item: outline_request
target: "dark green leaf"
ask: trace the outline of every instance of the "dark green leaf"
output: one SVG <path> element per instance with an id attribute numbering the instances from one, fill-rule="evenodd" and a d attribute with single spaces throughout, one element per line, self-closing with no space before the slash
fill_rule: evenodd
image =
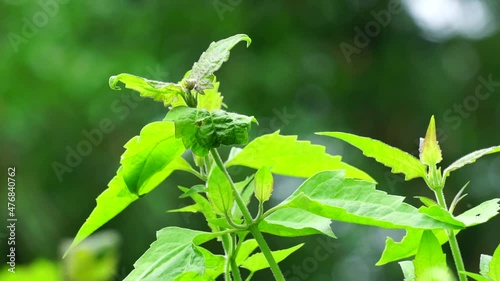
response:
<path id="1" fill-rule="evenodd" d="M 221 110 L 216 110 L 210 111 L 203 109 L 198 109 L 187 107 L 176 107 L 167 114 L 165 120 L 175 121 L 175 134 L 177 138 L 182 138 L 185 147 L 190 149 L 197 155 L 203 157 L 209 154 L 210 149 L 219 147 L 221 145 L 239 145 L 248 143 L 248 132 L 252 122 L 256 122 L 255 118 L 243 115 L 228 112 Z"/>

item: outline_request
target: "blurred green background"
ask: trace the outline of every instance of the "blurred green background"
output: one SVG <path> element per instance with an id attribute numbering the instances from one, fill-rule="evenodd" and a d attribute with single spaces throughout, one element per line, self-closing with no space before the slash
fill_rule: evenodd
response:
<path id="1" fill-rule="evenodd" d="M 413 197 L 418 194 L 429 195 L 420 179 L 404 183 L 401 176 L 391 176 L 388 169 L 365 157 L 359 151 L 338 141 L 313 135 L 316 131 L 345 131 L 378 139 L 417 155 L 418 139 L 424 135 L 430 116 L 435 115 L 446 165 L 472 150 L 500 144 L 500 5 L 498 1 L 477 0 L 347 1 L 266 1 L 220 0 L 147 1 L 133 0 L 96 1 L 48 0 L 0 0 L 0 115 L 1 179 L 5 182 L 7 167 L 17 167 L 17 267 L 27 266 L 58 276 L 62 240 L 74 236 L 95 205 L 95 200 L 116 172 L 124 144 L 149 122 L 162 119 L 166 111 L 162 104 L 138 99 L 132 91 L 115 92 L 108 88 L 108 77 L 125 72 L 164 81 L 178 81 L 211 42 L 239 33 L 247 33 L 254 42 L 247 50 L 241 44 L 234 49 L 229 60 L 217 74 L 228 110 L 257 117 L 261 125 L 252 129 L 252 137 L 279 130 L 326 146 L 329 152 L 342 155 L 345 161 L 366 171 L 378 181 L 381 190 L 408 197 L 407 202 L 420 205 Z M 339 239 L 331 241 L 315 236 L 304 239 L 269 238 L 271 249 L 284 248 L 305 240 L 307 245 L 280 265 L 289 280 L 403 280 L 397 263 L 376 267 L 387 235 L 400 239 L 402 232 L 332 222 L 332 227 Z M 172 214 L 164 211 L 189 204 L 189 200 L 179 201 L 177 184 L 188 186 L 199 182 L 187 174 L 175 173 L 151 194 L 133 204 L 103 228 L 115 230 L 121 241 L 118 245 L 119 261 L 110 280 L 121 280 L 133 269 L 133 263 L 155 239 L 155 231 L 167 226 L 207 229 L 201 215 Z M 457 208 L 461 212 L 493 197 L 500 197 L 500 156 L 492 155 L 456 173 L 447 182 L 446 196 L 450 199 L 470 179 L 469 194 Z M 477 226 L 459 235 L 467 270 L 477 272 L 480 253 L 491 254 L 500 241 L 500 221 L 498 217 L 484 225 Z M 54 165 L 67 164 L 66 157 L 101 126 L 101 122 L 111 123 L 110 127 L 85 154 L 63 173 L 55 171 Z M 299 185 L 301 180 L 279 177 L 271 204 L 275 204 Z M 0 227 L 2 263 L 5 267 L 7 247 L 7 229 Z M 2 189 L 0 215 L 5 223 L 7 190 Z M 313 254 L 319 246 L 329 253 L 326 260 L 318 261 Z M 256 280 L 272 280 L 269 271 L 256 274 Z M 17 277 L 21 280 L 52 280 L 48 277 Z M 12 278 L 2 267 L 1 280 Z M 242 176 L 246 171 L 232 170 Z M 445 245 L 451 266 L 451 254 Z"/>

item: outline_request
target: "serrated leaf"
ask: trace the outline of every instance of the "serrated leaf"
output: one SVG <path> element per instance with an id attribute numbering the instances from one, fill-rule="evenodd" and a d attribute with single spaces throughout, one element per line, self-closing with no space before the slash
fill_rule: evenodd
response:
<path id="1" fill-rule="evenodd" d="M 197 91 L 200 92 L 210 87 L 210 83 L 207 82 L 209 76 L 220 69 L 221 65 L 229 59 L 230 51 L 235 45 L 241 41 L 247 41 L 247 48 L 251 44 L 251 40 L 246 34 L 238 34 L 216 42 L 212 42 L 206 51 L 202 54 L 197 62 L 193 66 L 186 80 L 194 84 L 193 88 Z"/>
<path id="2" fill-rule="evenodd" d="M 157 240 L 151 244 L 150 248 L 134 263 L 134 269 L 123 281 L 148 280 L 154 281 L 161 280 L 173 280 L 186 272 L 194 272 L 203 275 L 205 268 L 205 260 L 203 255 L 196 245 L 204 242 L 210 240 L 215 237 L 214 234 L 175 227 L 167 227 L 157 232 Z"/>
<path id="3" fill-rule="evenodd" d="M 414 264 L 413 263 L 412 261 L 401 261 L 403 262 L 399 262 L 399 264 L 402 270 L 404 277 L 404 281 L 416 281 Z"/>
<path id="4" fill-rule="evenodd" d="M 401 173 L 405 174 L 405 180 L 410 180 L 414 178 L 422 177 L 426 177 L 426 167 L 416 158 L 408 153 L 377 140 L 346 133 L 338 132 L 324 132 L 316 134 L 321 135 L 328 136 L 340 139 L 356 147 L 362 151 L 364 155 L 373 158 L 378 162 L 388 167 L 392 168 L 391 173 Z"/>
<path id="5" fill-rule="evenodd" d="M 255 195 L 257 199 L 261 202 L 264 202 L 269 200 L 271 196 L 273 188 L 274 182 L 274 180 L 271 172 L 269 167 L 265 166 L 259 168 L 256 173 L 255 176 Z"/>
<path id="6" fill-rule="evenodd" d="M 500 199 L 492 199 L 487 201 L 486 201 L 475 207 L 463 213 L 456 217 L 456 219 L 464 223 L 468 227 L 484 223 L 488 221 L 497 215 L 500 208 L 500 204 L 499 206 Z"/>
<path id="7" fill-rule="evenodd" d="M 169 111 L 165 119 L 175 123 L 175 136 L 182 139 L 185 147 L 192 150 L 195 154 L 201 157 L 208 155 L 210 149 L 219 147 L 221 145 L 240 145 L 248 143 L 248 132 L 252 122 L 256 122 L 254 117 L 247 116 L 220 110 L 209 111 L 204 109 L 198 109 L 187 107 L 177 107 Z"/>
<path id="8" fill-rule="evenodd" d="M 425 230 L 422 236 L 420 246 L 413 262 L 415 269 L 416 281 L 450 281 L 454 279 L 450 273 L 446 263 L 446 256 L 443 252 L 441 246 L 432 231 Z"/>
<path id="9" fill-rule="evenodd" d="M 164 103 L 164 106 L 167 106 L 179 100 L 183 100 L 182 96 L 183 92 L 181 85 L 177 84 L 158 81 L 146 79 L 141 77 L 125 73 L 123 73 L 118 75 L 110 77 L 109 82 L 110 88 L 114 90 L 120 90 L 121 88 L 117 86 L 118 82 L 124 83 L 126 88 L 131 89 L 140 93 L 140 96 L 152 98 L 156 101 L 160 101 Z"/>
<path id="10" fill-rule="evenodd" d="M 223 215 L 228 215 L 232 207 L 234 201 L 234 197 L 231 185 L 229 181 L 225 175 L 218 166 L 215 166 L 210 174 L 208 178 L 208 185 L 207 194 L 210 201 L 216 213 Z"/>
<path id="11" fill-rule="evenodd" d="M 419 212 L 420 212 L 429 216 L 439 221 L 440 221 L 444 222 L 448 224 L 457 226 L 459 228 L 465 228 L 466 226 L 463 222 L 457 219 L 446 210 L 438 205 L 434 205 L 429 207 L 423 206 L 419 208 Z"/>
<path id="12" fill-rule="evenodd" d="M 140 135 L 133 138 L 125 144 L 126 152 L 121 156 L 122 174 L 127 186 L 131 193 L 141 196 L 148 193 L 164 180 L 165 176 L 160 172 L 175 159 L 177 159 L 184 153 L 185 149 L 181 141 L 175 137 L 174 126 L 173 122 L 167 122 L 161 121 L 151 123 L 145 126 L 141 131 Z"/>
<path id="13" fill-rule="evenodd" d="M 441 222 L 421 213 L 414 207 L 403 202 L 404 197 L 389 195 L 385 192 L 381 191 L 375 189 L 375 184 L 370 182 L 359 180 L 345 178 L 343 171 L 325 171 L 319 173 L 308 179 L 288 198 L 278 206 L 285 207 L 293 207 L 303 209 L 318 215 L 335 220 L 351 223 L 376 226 L 384 228 L 397 229 L 415 228 L 428 229 L 455 229 L 459 227 L 448 224 Z"/>
<path id="14" fill-rule="evenodd" d="M 489 278 L 488 275 L 488 274 L 490 270 L 489 265 L 492 259 L 492 256 L 481 254 L 480 259 L 480 274 L 484 277 Z"/>
<path id="15" fill-rule="evenodd" d="M 437 140 L 436 133 L 435 118 L 432 116 L 426 133 L 425 138 L 420 140 L 420 145 L 419 149 L 420 155 L 420 161 L 428 166 L 434 166 L 439 163 L 442 159 L 442 154 Z"/>
<path id="16" fill-rule="evenodd" d="M 443 171 L 443 178 L 444 178 L 448 177 L 451 172 L 461 168 L 466 165 L 469 164 L 473 163 L 477 160 L 483 156 L 494 153 L 496 153 L 500 152 L 500 146 L 496 146 L 492 147 L 475 151 L 464 156 L 454 162 Z"/>
<path id="17" fill-rule="evenodd" d="M 247 269 L 251 272 L 255 272 L 270 267 L 263 253 L 256 253 L 244 261 L 240 266 Z M 301 248 L 304 244 L 303 243 L 287 249 L 272 251 L 272 255 L 277 263 L 281 262 L 283 260 L 294 252 Z"/>
<path id="18" fill-rule="evenodd" d="M 500 244 L 496 249 L 489 264 L 489 269 L 488 276 L 494 281 L 500 281 Z"/>
<path id="19" fill-rule="evenodd" d="M 396 242 L 391 238 L 387 236 L 386 244 L 385 248 L 380 259 L 376 264 L 378 266 L 386 264 L 390 262 L 401 260 L 415 255 L 419 247 L 421 238 L 423 233 L 423 229 L 413 229 L 411 228 L 406 230 L 406 234 L 400 242 Z M 432 230 L 434 234 L 437 238 L 441 246 L 449 240 L 446 233 L 444 230 L 436 229 Z"/>
<path id="20" fill-rule="evenodd" d="M 353 167 L 341 162 L 341 157 L 327 154 L 324 146 L 316 145 L 312 144 L 308 141 L 301 141 L 297 140 L 297 136 L 287 136 L 279 135 L 279 131 L 275 132 L 276 133 L 264 135 L 255 139 L 247 145 L 237 154 L 226 163 L 227 167 L 239 165 L 257 169 L 263 166 L 267 166 L 272 167 L 273 173 L 282 175 L 307 178 L 318 172 L 326 170 L 346 170 L 346 177 L 354 177 L 373 182 L 375 182 L 369 175 Z"/>
<path id="21" fill-rule="evenodd" d="M 486 278 L 478 274 L 469 272 L 459 272 L 462 273 L 468 276 L 469 277 L 473 278 L 474 280 L 481 281 L 492 281 L 488 278 Z"/>
<path id="22" fill-rule="evenodd" d="M 66 252 L 64 256 L 82 241 L 89 236 L 107 222 L 116 216 L 128 206 L 140 197 L 136 194 L 131 193 L 123 177 L 122 168 L 121 166 L 118 170 L 117 174 L 108 184 L 108 188 L 96 199 L 97 205 L 77 233 L 71 245 Z M 179 156 L 178 158 L 165 167 L 159 172 L 163 177 L 163 179 L 167 178 L 174 170 L 182 170 L 185 166 L 185 160 Z"/>
<path id="23" fill-rule="evenodd" d="M 283 237 L 295 237 L 322 234 L 334 238 L 336 238 L 331 228 L 331 220 L 306 211 L 301 209 L 291 208 L 285 208 L 283 209 L 279 209 L 260 222 L 258 226 L 260 231 Z"/>

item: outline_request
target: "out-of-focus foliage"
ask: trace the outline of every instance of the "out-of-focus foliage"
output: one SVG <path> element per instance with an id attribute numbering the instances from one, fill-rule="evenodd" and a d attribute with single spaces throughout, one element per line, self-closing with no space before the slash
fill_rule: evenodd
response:
<path id="1" fill-rule="evenodd" d="M 250 138 L 278 130 L 326 145 L 331 153 L 342 154 L 343 160 L 369 173 L 379 184 L 376 188 L 408 197 L 407 202 L 417 203 L 412 197 L 423 183 L 418 179 L 404 184 L 404 177 L 390 174 L 389 170 L 364 157 L 355 148 L 311 134 L 320 131 L 344 131 L 381 140 L 418 157 L 418 144 L 432 114 L 436 117 L 437 135 L 444 159 L 456 159 L 477 148 L 498 145 L 500 138 L 500 58 L 498 54 L 500 5 L 493 0 L 385 1 L 240 1 L 218 0 L 195 1 L 123 0 L 118 1 L 24 0 L 1 0 L 0 5 L 0 160 L 1 174 L 9 166 L 17 166 L 17 262 L 20 267 L 40 257 L 60 262 L 59 243 L 65 237 L 73 236 L 95 205 L 95 200 L 115 174 L 125 142 L 139 133 L 144 124 L 165 118 L 163 104 L 140 98 L 129 90 L 118 92 L 108 89 L 108 78 L 119 72 L 133 73 L 153 80 L 178 81 L 210 42 L 239 33 L 246 33 L 253 39 L 252 48 L 231 54 L 231 61 L 216 74 L 229 111 L 257 117 L 260 126 L 253 126 Z M 369 227 L 348 226 L 334 221 L 332 225 L 339 241 L 312 236 L 296 254 L 281 264 L 287 279 L 312 280 L 401 280 L 398 264 L 374 267 L 382 251 L 387 231 Z M 174 185 L 190 186 L 199 183 L 175 172 L 165 183 L 104 226 L 119 231 L 123 240 L 120 264 L 112 279 L 121 280 L 133 269 L 132 265 L 155 239 L 155 230 L 174 225 L 204 230 L 201 215 L 164 212 L 168 209 L 186 206 L 176 200 L 181 193 Z M 499 194 L 500 156 L 494 155 L 450 175 L 446 185 L 455 192 L 469 180 L 468 196 L 456 207 L 457 214 Z M 499 242 L 499 221 L 498 217 L 489 223 L 458 234 L 467 268 L 476 268 L 481 253 L 492 253 Z M 302 181 L 277 177 L 270 205 L 291 193 Z M 272 249 L 289 248 L 300 241 L 270 238 Z M 6 253 L 6 231 L 0 229 L 0 253 Z M 270 278 L 269 271 L 256 272 L 256 278 Z M 355 48 L 355 52 L 346 57 L 346 43 Z M 232 172 L 241 171 L 241 181 L 248 172 L 234 166 Z M 7 205 L 1 189 L 0 207 Z"/>

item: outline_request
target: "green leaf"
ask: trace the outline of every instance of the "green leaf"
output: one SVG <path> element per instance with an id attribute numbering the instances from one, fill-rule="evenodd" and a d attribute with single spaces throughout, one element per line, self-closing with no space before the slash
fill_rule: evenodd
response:
<path id="1" fill-rule="evenodd" d="M 475 161 L 485 155 L 500 152 L 500 146 L 496 146 L 488 148 L 479 150 L 478 150 L 464 156 L 454 162 L 443 171 L 443 178 L 444 178 L 448 177 L 451 172 L 456 170 L 468 164 L 474 163 Z"/>
<path id="2" fill-rule="evenodd" d="M 203 276 L 204 279 L 199 279 L 202 280 L 214 280 L 220 275 L 224 272 L 225 257 L 221 255 L 216 255 L 206 249 L 199 246 L 197 248 L 201 251 L 205 260 L 205 272 Z M 190 279 L 186 279 L 186 281 L 191 281 Z"/>
<path id="3" fill-rule="evenodd" d="M 399 264 L 403 272 L 404 277 L 404 281 L 416 281 L 414 264 L 413 263 L 412 261 L 401 261 L 403 262 L 399 262 Z"/>
<path id="4" fill-rule="evenodd" d="M 356 147 L 362 151 L 364 155 L 373 158 L 378 162 L 388 167 L 392 168 L 391 173 L 401 173 L 405 174 L 405 180 L 421 177 L 426 178 L 426 168 L 419 160 L 408 153 L 394 147 L 392 147 L 380 141 L 364 137 L 362 137 L 351 134 L 339 132 L 323 132 L 316 134 L 321 135 L 328 136 L 340 139 Z"/>
<path id="5" fill-rule="evenodd" d="M 271 172 L 269 167 L 265 166 L 259 168 L 256 173 L 255 176 L 255 195 L 257 199 L 261 202 L 264 202 L 269 200 L 271 196 L 273 188 L 274 180 Z"/>
<path id="6" fill-rule="evenodd" d="M 270 267 L 263 253 L 256 253 L 244 261 L 241 265 L 241 267 L 245 268 L 252 272 L 254 272 Z M 283 260 L 294 252 L 301 248 L 304 244 L 303 243 L 287 249 L 272 251 L 272 254 L 277 263 L 281 262 Z"/>
<path id="7" fill-rule="evenodd" d="M 141 196 L 148 193 L 152 190 L 165 179 L 165 174 L 160 172 L 173 161 L 177 159 L 184 153 L 185 149 L 181 141 L 175 137 L 174 126 L 173 122 L 162 122 L 154 122 L 147 125 L 142 129 L 140 135 L 133 138 L 125 145 L 126 151 L 121 157 L 122 173 L 127 186 L 131 193 Z"/>
<path id="8" fill-rule="evenodd" d="M 424 139 L 420 138 L 420 145 L 419 149 L 420 153 L 420 161 L 428 166 L 434 166 L 439 163 L 442 159 L 442 154 L 437 140 L 436 133 L 435 118 L 432 116 Z"/>
<path id="9" fill-rule="evenodd" d="M 203 109 L 197 109 L 189 107 L 176 107 L 167 114 L 165 120 L 174 121 L 175 125 L 175 136 L 182 139 L 185 147 L 192 150 L 195 154 L 201 157 L 208 155 L 210 149 L 219 147 L 221 145 L 239 145 L 248 143 L 248 131 L 252 122 L 256 122 L 255 118 L 243 115 L 228 112 L 221 110 L 216 110 L 210 111 Z"/>
<path id="10" fill-rule="evenodd" d="M 198 101 L 197 108 L 200 109 L 205 109 L 210 111 L 213 110 L 221 109 L 223 104 L 223 102 L 222 104 L 223 98 L 218 90 L 220 85 L 220 83 L 215 80 L 214 80 L 212 86 L 213 84 L 213 88 L 204 90 L 203 93 L 198 95 Z"/>
<path id="11" fill-rule="evenodd" d="M 423 233 L 423 229 L 414 229 L 410 228 L 406 230 L 406 234 L 400 242 L 396 242 L 391 238 L 387 236 L 386 245 L 382 255 L 380 259 L 376 264 L 378 266 L 386 264 L 395 261 L 407 258 L 415 255 L 420 245 L 421 238 Z M 441 246 L 449 240 L 446 233 L 444 230 L 436 229 L 432 230 L 434 234 L 438 239 Z"/>
<path id="12" fill-rule="evenodd" d="M 247 47 L 251 44 L 251 40 L 246 34 L 239 34 L 216 42 L 212 42 L 206 51 L 202 54 L 197 62 L 193 66 L 188 76 L 185 80 L 189 83 L 193 85 L 192 88 L 199 92 L 203 91 L 205 89 L 210 88 L 211 83 L 208 81 L 210 76 L 219 69 L 220 69 L 221 65 L 229 59 L 230 51 L 235 45 L 241 41 L 247 41 Z"/>
<path id="13" fill-rule="evenodd" d="M 159 280 L 173 280 L 186 272 L 194 272 L 203 275 L 205 268 L 205 260 L 203 255 L 196 245 L 212 239 L 214 235 L 210 233 L 175 227 L 167 227 L 157 232 L 157 240 L 151 244 L 150 248 L 134 263 L 134 269 L 123 281 L 148 280 L 154 281 Z"/>
<path id="14" fill-rule="evenodd" d="M 438 205 L 434 205 L 429 207 L 423 206 L 419 208 L 420 212 L 429 216 L 439 221 L 440 221 L 444 222 L 448 224 L 457 226 L 459 228 L 465 228 L 466 226 L 464 223 L 459 220 L 458 220 L 451 215 L 448 211 Z"/>
<path id="15" fill-rule="evenodd" d="M 500 204 L 499 206 L 500 199 L 493 199 L 486 201 L 475 207 L 463 213 L 456 217 L 456 219 L 464 223 L 468 227 L 484 223 L 497 215 L 500 208 Z"/>
<path id="16" fill-rule="evenodd" d="M 199 205 L 197 204 L 192 204 L 194 205 L 189 205 L 181 208 L 168 210 L 169 213 L 196 213 L 201 211 L 201 209 Z"/>
<path id="17" fill-rule="evenodd" d="M 258 246 L 257 240 L 253 239 L 248 239 L 243 242 L 240 248 L 236 257 L 236 263 L 237 265 L 241 265 L 255 250 Z"/>
<path id="18" fill-rule="evenodd" d="M 214 208 L 215 212 L 221 215 L 229 215 L 229 211 L 231 210 L 234 200 L 234 197 L 230 182 L 225 175 L 218 166 L 215 166 L 209 176 L 208 181 L 208 197 Z"/>
<path id="19" fill-rule="evenodd" d="M 361 171 L 341 162 L 341 156 L 332 156 L 326 153 L 324 146 L 314 145 L 307 141 L 298 141 L 296 136 L 287 136 L 279 135 L 279 131 L 275 132 L 276 133 L 264 135 L 255 139 L 251 142 L 242 150 L 229 160 L 226 164 L 227 167 L 239 165 L 257 169 L 263 166 L 267 166 L 272 167 L 273 173 L 282 175 L 307 178 L 321 171 L 328 170 L 346 170 L 346 177 L 354 177 L 373 182 L 375 182 L 370 176 Z"/>
<path id="20" fill-rule="evenodd" d="M 71 245 L 66 252 L 64 256 L 72 249 L 107 222 L 113 218 L 126 208 L 126 207 L 139 198 L 139 196 L 130 192 L 129 188 L 125 182 L 123 175 L 122 166 L 118 170 L 117 174 L 108 184 L 108 188 L 96 199 L 97 205 L 78 232 Z M 163 179 L 167 178 L 174 170 L 183 169 L 185 161 L 183 158 L 179 157 L 178 158 L 162 169 L 158 174 L 162 175 Z"/>
<path id="21" fill-rule="evenodd" d="M 331 228 L 331 220 L 306 211 L 301 209 L 291 208 L 285 208 L 277 210 L 260 222 L 258 226 L 260 231 L 279 236 L 288 237 L 295 237 L 322 234 L 334 238 L 336 238 Z"/>
<path id="22" fill-rule="evenodd" d="M 207 188 L 205 185 L 203 185 L 199 184 L 201 185 L 196 185 L 192 187 L 187 191 L 178 197 L 180 198 L 184 198 L 189 197 L 193 194 L 197 193 L 204 192 L 208 189 Z"/>
<path id="23" fill-rule="evenodd" d="M 421 196 L 415 196 L 415 198 L 418 198 L 424 205 L 428 207 L 438 205 L 434 200 L 427 197 Z"/>
<path id="24" fill-rule="evenodd" d="M 420 246 L 417 252 L 414 262 L 416 280 L 421 281 L 450 281 L 454 279 L 450 273 L 446 263 L 446 255 L 444 254 L 438 241 L 432 232 L 427 230 L 422 235 Z"/>
<path id="25" fill-rule="evenodd" d="M 131 89 L 140 93 L 140 96 L 152 98 L 156 101 L 160 101 L 164 103 L 164 107 L 174 103 L 178 100 L 183 100 L 182 96 L 184 95 L 181 85 L 172 83 L 167 83 L 159 81 L 150 80 L 137 76 L 125 73 L 123 73 L 118 75 L 110 77 L 109 82 L 110 88 L 114 90 L 120 90 L 121 88 L 117 86 L 118 82 L 124 83 L 126 88 Z"/>
<path id="26" fill-rule="evenodd" d="M 217 217 L 213 208 L 209 201 L 205 197 L 200 194 L 196 193 L 193 193 L 189 195 L 193 200 L 194 201 L 196 206 L 197 206 L 198 211 L 202 213 L 207 221 L 209 226 L 213 232 L 217 232 L 219 230 L 217 226 L 211 223 L 210 222 L 211 219 L 215 219 Z M 185 193 L 189 191 L 190 189 L 185 187 L 179 186 L 178 187 L 179 189 Z"/>
<path id="27" fill-rule="evenodd" d="M 492 281 L 488 278 L 486 278 L 478 274 L 469 272 L 460 272 L 478 281 Z"/>
<path id="28" fill-rule="evenodd" d="M 382 191 L 375 190 L 375 184 L 370 182 L 352 179 L 346 179 L 343 171 L 325 171 L 319 173 L 308 179 L 287 199 L 278 206 L 283 207 L 293 207 L 303 209 L 315 214 L 335 220 L 352 223 L 376 226 L 384 228 L 401 229 L 411 228 L 434 229 L 444 228 L 447 229 L 455 229 L 459 227 L 444 223 L 433 219 L 428 216 L 421 213 L 414 207 L 403 202 L 404 197 L 389 195 Z"/>
<path id="29" fill-rule="evenodd" d="M 492 256 L 481 254 L 480 259 L 480 274 L 485 277 L 489 279 L 488 274 L 490 270 L 490 268 L 489 266 L 492 259 Z"/>
<path id="30" fill-rule="evenodd" d="M 500 244 L 496 249 L 489 264 L 489 269 L 488 276 L 494 281 L 500 281 Z"/>
<path id="31" fill-rule="evenodd" d="M 173 280 L 175 281 L 214 281 L 215 279 L 203 276 L 196 272 L 184 272 L 184 273 L 178 276 Z"/>

